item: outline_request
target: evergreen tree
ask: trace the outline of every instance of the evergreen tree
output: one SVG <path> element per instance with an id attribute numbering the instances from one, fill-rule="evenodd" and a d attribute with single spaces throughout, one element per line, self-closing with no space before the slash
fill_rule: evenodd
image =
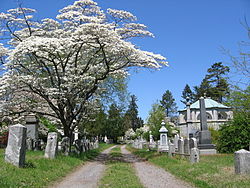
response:
<path id="1" fill-rule="evenodd" d="M 171 92 L 171 91 L 168 90 L 163 94 L 162 99 L 160 102 L 162 107 L 164 108 L 166 112 L 166 116 L 168 117 L 175 114 L 177 112 L 177 108 L 174 97 L 173 96 Z"/>
<path id="2" fill-rule="evenodd" d="M 125 126 L 127 129 L 131 128 L 135 131 L 137 130 L 135 129 L 142 127 L 143 125 L 143 120 L 139 117 L 138 116 L 138 107 L 136 103 L 137 99 L 135 95 L 131 95 L 131 99 L 129 103 L 128 109 L 125 114 L 124 120 Z"/>
<path id="3" fill-rule="evenodd" d="M 180 101 L 185 104 L 186 104 L 186 101 L 188 97 L 191 104 L 192 103 L 194 102 L 194 94 L 189 85 L 187 83 L 182 93 L 182 96 L 180 96 L 184 99 Z"/>
<path id="4" fill-rule="evenodd" d="M 207 74 L 205 77 L 202 81 L 200 85 L 201 86 L 196 86 L 194 87 L 195 93 L 195 100 L 197 100 L 202 96 L 206 95 L 219 102 L 223 102 L 223 100 L 229 93 L 229 85 L 225 76 L 229 71 L 230 70 L 228 66 L 226 66 L 222 65 L 222 62 L 217 62 L 219 63 L 215 63 L 207 70 Z"/>

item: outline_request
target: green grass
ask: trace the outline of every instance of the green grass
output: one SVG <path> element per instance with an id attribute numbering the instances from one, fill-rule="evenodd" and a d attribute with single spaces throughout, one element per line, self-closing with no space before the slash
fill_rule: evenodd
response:
<path id="1" fill-rule="evenodd" d="M 106 170 L 104 175 L 99 183 L 99 188 L 143 188 L 138 178 L 135 173 L 135 171 L 131 163 L 127 163 L 119 161 L 119 157 L 122 157 L 122 154 L 120 152 L 120 147 L 116 147 L 111 150 L 110 156 L 111 154 L 111 158 L 110 160 L 107 164 L 107 170 Z"/>
<path id="2" fill-rule="evenodd" d="M 44 158 L 44 152 L 40 151 L 30 151 L 26 152 L 26 168 L 19 168 L 12 165 L 4 161 L 4 151 L 2 148 L 0 151 L 0 187 L 2 188 L 29 187 L 44 187 L 48 186 L 51 182 L 55 181 L 67 175 L 71 171 L 78 166 L 88 160 L 92 159 L 98 155 L 100 151 L 106 148 L 110 147 L 110 145 L 100 144 L 100 148 L 96 150 L 89 151 L 80 155 L 65 156 L 59 155 L 53 160 Z"/>
<path id="3" fill-rule="evenodd" d="M 155 152 L 148 152 L 145 150 L 138 150 L 131 148 L 128 149 L 138 156 L 148 159 L 148 161 L 159 166 L 163 168 L 174 175 L 188 182 L 189 182 L 197 187 L 206 188 L 234 188 L 238 187 L 243 188 L 250 188 L 250 175 L 236 175 L 234 172 L 234 159 L 233 154 L 222 154 L 202 156 L 201 155 L 200 162 L 195 164 L 191 164 L 187 159 L 180 159 L 180 157 L 168 158 L 166 154 L 158 154 Z"/>

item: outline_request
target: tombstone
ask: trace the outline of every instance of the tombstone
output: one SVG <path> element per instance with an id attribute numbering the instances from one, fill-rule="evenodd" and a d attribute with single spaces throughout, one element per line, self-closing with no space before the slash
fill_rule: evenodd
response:
<path id="1" fill-rule="evenodd" d="M 199 149 L 197 148 L 192 148 L 190 152 L 190 161 L 193 165 L 193 163 L 198 163 L 199 161 Z"/>
<path id="2" fill-rule="evenodd" d="M 34 150 L 36 151 L 40 151 L 41 149 L 41 140 L 35 140 L 34 143 L 35 143 L 35 147 Z"/>
<path id="3" fill-rule="evenodd" d="M 199 142 L 198 147 L 200 150 L 200 154 L 215 154 L 217 153 L 215 149 L 215 145 L 212 144 L 211 139 L 211 134 L 209 130 L 208 129 L 207 122 L 207 118 L 205 105 L 205 101 L 203 97 L 202 96 L 199 100 L 200 108 L 200 115 L 201 131 L 199 133 Z"/>
<path id="4" fill-rule="evenodd" d="M 178 151 L 178 142 L 179 138 L 180 138 L 178 134 L 177 133 L 174 137 L 174 141 L 175 151 Z"/>
<path id="5" fill-rule="evenodd" d="M 190 154 L 190 144 L 189 146 L 190 142 L 189 138 L 186 138 L 184 141 L 184 153 L 186 154 Z"/>
<path id="6" fill-rule="evenodd" d="M 9 131 L 8 144 L 5 153 L 5 161 L 10 163 L 18 167 L 24 167 L 25 163 L 26 145 L 27 128 L 24 126 L 20 124 L 17 124 L 9 127 Z"/>
<path id="7" fill-rule="evenodd" d="M 54 158 L 56 157 L 57 147 L 57 133 L 55 132 L 50 132 L 49 134 L 48 132 L 47 142 L 45 150 L 45 158 L 55 159 Z"/>
<path id="8" fill-rule="evenodd" d="M 178 140 L 178 153 L 180 154 L 184 154 L 184 141 L 182 137 Z"/>
<path id="9" fill-rule="evenodd" d="M 35 115 L 31 114 L 32 115 L 28 115 L 25 117 L 26 125 L 25 125 L 27 129 L 27 138 L 32 138 L 30 139 L 37 140 L 38 138 L 38 120 Z"/>
<path id="10" fill-rule="evenodd" d="M 161 124 L 162 126 L 160 130 L 159 129 L 160 135 L 160 145 L 158 147 L 158 151 L 161 152 L 167 152 L 169 148 L 168 144 L 168 140 L 167 135 L 168 130 L 166 129 L 164 121 L 163 120 Z"/>
<path id="11" fill-rule="evenodd" d="M 172 157 L 174 152 L 175 152 L 175 145 L 171 143 L 169 143 L 169 147 L 168 154 L 169 157 Z"/>
<path id="12" fill-rule="evenodd" d="M 193 148 L 197 148 L 198 147 L 197 143 L 197 139 L 196 138 L 192 138 L 189 140 L 189 144 L 190 150 Z"/>
<path id="13" fill-rule="evenodd" d="M 69 154 L 70 141 L 69 137 L 63 137 L 61 143 L 61 149 L 64 155 L 68 156 Z"/>
<path id="14" fill-rule="evenodd" d="M 242 149 L 240 150 L 235 152 L 234 154 L 235 172 L 237 174 L 250 174 L 250 152 L 246 150 Z"/>
<path id="15" fill-rule="evenodd" d="M 31 138 L 27 138 L 26 141 L 26 149 L 30 151 L 33 150 L 33 140 Z"/>

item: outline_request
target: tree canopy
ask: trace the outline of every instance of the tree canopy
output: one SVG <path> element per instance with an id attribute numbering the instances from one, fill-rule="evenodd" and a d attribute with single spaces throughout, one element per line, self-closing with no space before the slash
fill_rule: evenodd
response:
<path id="1" fill-rule="evenodd" d="M 165 109 L 166 116 L 169 117 L 171 115 L 175 114 L 177 112 L 177 108 L 174 97 L 173 96 L 170 90 L 165 90 L 167 91 L 163 94 L 162 99 L 160 102 L 162 107 Z"/>
<path id="2" fill-rule="evenodd" d="M 102 84 L 110 76 L 127 76 L 128 67 L 141 67 L 158 69 L 162 66 L 167 65 L 165 58 L 160 55 L 141 50 L 131 42 L 132 38 L 137 37 L 154 36 L 147 30 L 145 25 L 136 22 L 137 18 L 132 14 L 126 11 L 121 10 L 109 9 L 105 12 L 93 0 L 77 0 L 71 5 L 67 6 L 60 10 L 56 19 L 48 18 L 36 21 L 34 14 L 37 10 L 22 7 L 8 10 L 7 13 L 0 13 L 1 33 L 9 37 L 8 45 L 4 45 L 0 44 L 1 52 L 1 60 L 4 64 L 6 71 L 0 81 L 0 95 L 7 96 L 2 103 L 5 109 L 14 113 L 29 112 L 33 112 L 53 117 L 59 120 L 63 127 L 65 136 L 72 137 L 73 131 L 88 114 L 96 108 L 96 104 L 103 90 Z"/>

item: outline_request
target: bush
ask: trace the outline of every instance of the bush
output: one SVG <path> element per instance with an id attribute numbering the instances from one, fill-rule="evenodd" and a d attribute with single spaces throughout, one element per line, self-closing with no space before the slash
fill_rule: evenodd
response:
<path id="1" fill-rule="evenodd" d="M 250 139 L 250 112 L 239 112 L 234 114 L 234 116 L 233 120 L 222 126 L 221 127 L 219 131 L 218 145 L 217 146 L 219 152 L 226 153 L 231 153 L 241 149 L 249 149 Z"/>

